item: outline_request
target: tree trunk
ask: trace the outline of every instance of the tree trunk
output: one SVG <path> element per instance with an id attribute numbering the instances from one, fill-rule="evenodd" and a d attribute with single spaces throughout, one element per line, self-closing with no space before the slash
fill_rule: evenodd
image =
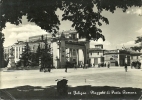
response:
<path id="1" fill-rule="evenodd" d="M 0 39 L 0 68 L 3 68 L 4 67 L 4 63 L 3 54 L 3 45 Z"/>

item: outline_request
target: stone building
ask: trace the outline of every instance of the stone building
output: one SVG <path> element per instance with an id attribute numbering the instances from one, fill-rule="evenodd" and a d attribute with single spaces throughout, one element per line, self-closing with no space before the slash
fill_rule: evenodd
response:
<path id="1" fill-rule="evenodd" d="M 125 49 L 125 50 L 118 49 L 116 50 L 107 50 L 104 52 L 105 62 L 110 62 L 111 66 L 124 66 L 125 62 L 126 63 L 130 66 L 133 61 L 141 61 L 141 57 L 142 53 L 140 53 L 130 50 Z"/>
<path id="2" fill-rule="evenodd" d="M 11 46 L 7 46 L 9 47 L 4 47 L 4 58 L 7 62 L 9 55 Z"/>
<path id="3" fill-rule="evenodd" d="M 89 62 L 91 66 L 98 66 L 98 64 L 104 63 L 104 53 L 105 49 L 104 51 L 103 46 L 102 44 L 97 44 L 96 46 L 95 44 L 95 48 L 90 48 L 89 51 L 89 61 L 91 62 Z"/>
<path id="4" fill-rule="evenodd" d="M 92 66 L 97 65 L 102 63 L 106 63 L 110 62 L 111 66 L 124 66 L 124 63 L 127 62 L 129 66 L 130 65 L 132 61 L 142 61 L 142 56 L 141 58 L 142 53 L 140 53 L 128 50 L 119 50 L 121 49 L 113 50 L 106 50 L 104 49 L 102 44 L 96 44 L 94 48 L 90 48 L 90 42 L 85 40 L 79 39 L 79 36 L 77 32 L 73 30 L 68 30 L 70 31 L 66 31 L 57 33 L 56 37 L 52 37 L 52 34 L 41 35 L 29 37 L 28 46 L 29 44 L 30 51 L 35 53 L 37 50 L 37 49 L 39 45 L 41 49 L 45 48 L 45 42 L 47 42 L 51 49 L 51 54 L 53 54 L 53 66 L 55 66 L 57 68 L 64 68 L 66 64 L 66 62 L 77 63 L 75 64 L 79 65 L 81 61 L 85 66 L 85 64 L 89 64 Z M 12 45 L 12 46 L 14 49 L 14 51 L 13 51 L 15 63 L 20 60 L 20 56 L 22 53 L 27 42 L 21 41 L 16 41 L 18 42 Z M 9 49 L 12 47 L 10 46 L 4 48 L 4 55 L 5 59 L 8 59 L 9 53 Z"/>
<path id="5" fill-rule="evenodd" d="M 110 63 L 111 66 L 124 66 L 125 62 L 130 66 L 133 61 L 138 61 L 142 63 L 142 53 L 140 52 L 138 52 L 126 49 L 124 50 L 120 49 L 112 50 L 107 50 L 103 49 L 103 45 L 101 44 L 97 44 L 99 45 L 95 45 L 95 48 L 90 48 L 89 53 L 89 62 L 91 66 L 97 66 L 99 64 L 104 63 L 102 64 L 106 64 Z"/>
<path id="6" fill-rule="evenodd" d="M 82 41 L 77 38 L 79 37 L 76 31 L 68 30 L 70 31 L 59 32 L 56 37 L 52 37 L 52 34 L 42 35 L 35 36 L 29 37 L 29 39 L 28 43 L 29 47 L 32 52 L 36 52 L 37 49 L 40 44 L 40 48 L 44 48 L 45 47 L 45 43 L 43 42 L 47 42 L 51 48 L 51 52 L 53 55 L 53 66 L 57 67 L 55 68 L 60 68 L 65 67 L 67 61 L 72 63 L 76 62 L 77 64 L 78 65 L 80 61 L 84 63 L 85 64 L 89 62 L 89 41 Z M 13 45 L 12 46 L 14 49 L 14 53 L 13 51 L 15 63 L 20 60 L 20 56 L 22 53 L 27 42 L 19 41 Z"/>

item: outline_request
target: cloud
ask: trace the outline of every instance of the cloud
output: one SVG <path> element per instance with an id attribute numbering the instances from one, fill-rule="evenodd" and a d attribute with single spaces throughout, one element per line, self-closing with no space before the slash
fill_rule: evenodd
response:
<path id="1" fill-rule="evenodd" d="M 142 15 L 142 7 L 138 8 L 132 8 L 126 11 L 127 14 L 135 14 Z"/>
<path id="2" fill-rule="evenodd" d="M 139 43 L 135 44 L 135 41 L 127 41 L 129 42 L 122 43 L 119 45 L 123 47 L 123 46 L 128 48 L 131 47 L 135 46 L 139 46 Z"/>
<path id="3" fill-rule="evenodd" d="M 5 39 L 4 46 L 8 46 L 14 44 L 17 40 L 21 40 L 24 41 L 29 40 L 27 39 L 31 36 L 34 36 L 44 34 L 48 34 L 48 32 L 45 32 L 47 31 L 41 29 L 40 27 L 36 25 L 32 25 L 28 24 L 22 25 L 17 26 L 9 23 L 6 23 L 6 27 L 7 28 L 3 29 L 2 33 L 3 32 L 5 36 Z"/>
<path id="4" fill-rule="evenodd" d="M 138 9 L 133 12 L 136 14 L 142 14 L 142 8 L 140 9 Z"/>
<path id="5" fill-rule="evenodd" d="M 125 12 L 128 14 L 131 12 L 129 11 Z"/>
<path id="6" fill-rule="evenodd" d="M 142 36 L 142 28 L 140 28 L 140 29 L 135 32 L 137 32 L 141 34 Z"/>
<path id="7" fill-rule="evenodd" d="M 103 44 L 105 46 L 110 46 L 112 44 L 110 42 L 106 40 L 107 41 L 103 41 L 100 37 L 100 39 L 97 40 L 99 41 L 95 41 L 91 40 L 90 43 L 90 48 L 94 48 L 95 46 L 93 45 L 99 44 Z"/>

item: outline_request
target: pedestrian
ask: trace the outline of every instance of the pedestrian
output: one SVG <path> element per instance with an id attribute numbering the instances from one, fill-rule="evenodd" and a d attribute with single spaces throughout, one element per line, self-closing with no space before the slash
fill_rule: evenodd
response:
<path id="1" fill-rule="evenodd" d="M 65 71 L 67 74 L 67 64 L 65 67 Z"/>
<path id="2" fill-rule="evenodd" d="M 68 63 L 67 61 L 65 67 L 65 71 L 67 74 L 67 69 Z"/>
<path id="3" fill-rule="evenodd" d="M 133 61 L 131 64 L 131 70 L 133 67 Z"/>
<path id="4" fill-rule="evenodd" d="M 48 68 L 48 72 L 51 72 L 52 65 L 50 64 Z"/>
<path id="5" fill-rule="evenodd" d="M 104 65 L 106 68 L 106 63 Z"/>
<path id="6" fill-rule="evenodd" d="M 108 69 L 110 67 L 110 63 L 108 61 Z"/>
<path id="7" fill-rule="evenodd" d="M 75 61 L 74 63 L 74 69 L 78 70 L 77 69 L 77 65 Z"/>
<path id="8" fill-rule="evenodd" d="M 127 63 L 125 63 L 125 72 L 127 72 Z"/>
<path id="9" fill-rule="evenodd" d="M 98 68 L 100 68 L 100 64 L 98 64 Z"/>
<path id="10" fill-rule="evenodd" d="M 93 67 L 95 67 L 95 63 L 94 62 Z"/>
<path id="11" fill-rule="evenodd" d="M 87 69 L 89 65 L 87 63 L 85 64 L 84 65 L 84 69 Z"/>
<path id="12" fill-rule="evenodd" d="M 139 67 L 141 70 L 141 61 L 139 64 L 140 67 Z"/>
<path id="13" fill-rule="evenodd" d="M 83 66 L 83 62 L 80 62 L 80 66 L 82 69 Z"/>

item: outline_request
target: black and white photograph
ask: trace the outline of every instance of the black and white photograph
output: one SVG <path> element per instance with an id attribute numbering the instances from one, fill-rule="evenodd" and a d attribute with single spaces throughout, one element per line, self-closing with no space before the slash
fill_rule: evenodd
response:
<path id="1" fill-rule="evenodd" d="M 142 27 L 142 0 L 0 0 L 0 100 L 142 100 Z"/>

